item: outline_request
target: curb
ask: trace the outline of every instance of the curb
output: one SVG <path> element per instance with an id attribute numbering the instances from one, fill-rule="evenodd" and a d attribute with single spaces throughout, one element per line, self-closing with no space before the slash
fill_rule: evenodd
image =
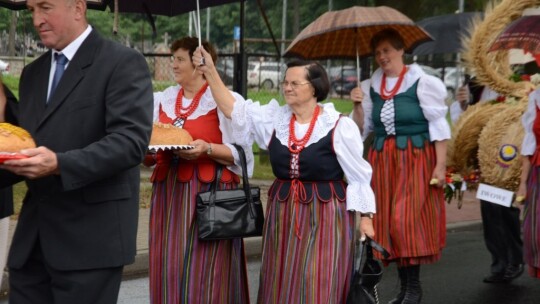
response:
<path id="1" fill-rule="evenodd" d="M 125 266 L 123 276 L 123 280 L 133 279 L 143 277 L 148 275 L 148 250 L 139 250 L 133 264 Z M 466 221 L 447 224 L 447 233 L 463 232 L 468 231 L 478 231 L 483 229 L 481 220 L 474 220 L 472 221 Z M 262 250 L 262 237 L 253 237 L 244 239 L 244 243 L 246 259 L 260 257 Z"/>

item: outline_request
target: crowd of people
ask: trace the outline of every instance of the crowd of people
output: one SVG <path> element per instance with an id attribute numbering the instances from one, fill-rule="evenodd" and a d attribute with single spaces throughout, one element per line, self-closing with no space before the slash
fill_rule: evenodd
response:
<path id="1" fill-rule="evenodd" d="M 51 49 L 22 70 L 18 104 L 6 86 L 0 90 L 0 119 L 28 129 L 39 147 L 20 151 L 28 158 L 1 163 L 0 167 L 0 269 L 4 269 L 8 216 L 14 211 L 10 186 L 24 180 L 28 187 L 11 246 L 8 262 L 10 303 L 116 303 L 124 265 L 134 262 L 139 202 L 140 163 L 153 167 L 149 243 L 150 303 L 249 303 L 248 283 L 243 239 L 199 240 L 196 219 L 196 194 L 208 190 L 215 180 L 221 190 L 239 187 L 240 157 L 232 144 L 240 145 L 246 150 L 248 173 L 253 174 L 253 143 L 268 151 L 275 179 L 269 191 L 262 241 L 262 262 L 257 303 L 345 303 L 351 286 L 355 241 L 372 238 L 390 252 L 390 257 L 378 257 L 386 265 L 396 263 L 401 289 L 391 303 L 421 303 L 422 297 L 420 266 L 438 262 L 446 242 L 446 220 L 443 188 L 446 174 L 446 145 L 451 136 L 447 117 L 446 90 L 441 80 L 425 73 L 417 64 L 404 64 L 404 41 L 397 31 L 386 28 L 371 38 L 371 46 L 378 69 L 350 93 L 354 111 L 348 116 L 339 113 L 331 103 L 324 103 L 331 87 L 325 68 L 315 61 L 294 60 L 289 62 L 281 85 L 285 104 L 272 100 L 262 103 L 246 99 L 225 86 L 216 69 L 217 52 L 210 43 L 188 36 L 171 43 L 173 77 L 177 84 L 159 92 L 152 92 L 151 76 L 142 54 L 102 38 L 86 21 L 86 0 L 26 1 L 43 44 Z M 524 116 L 523 167 L 519 195 L 525 198 L 522 254 L 516 210 L 510 213 L 512 232 L 517 232 L 516 250 L 499 254 L 500 243 L 493 239 L 498 222 L 487 223 L 498 214 L 504 218 L 506 213 L 482 201 L 482 215 L 485 221 L 486 244 L 494 259 L 487 282 L 509 282 L 522 273 L 524 258 L 533 277 L 540 278 L 539 199 L 540 148 L 535 144 L 540 136 L 539 91 L 533 91 L 529 99 L 529 107 Z M 193 136 L 192 149 L 147 152 L 153 121 L 173 125 L 187 130 Z M 468 107 L 469 91 L 462 90 L 452 115 L 452 120 Z M 367 159 L 363 159 L 364 139 L 373 132 L 374 136 Z"/>

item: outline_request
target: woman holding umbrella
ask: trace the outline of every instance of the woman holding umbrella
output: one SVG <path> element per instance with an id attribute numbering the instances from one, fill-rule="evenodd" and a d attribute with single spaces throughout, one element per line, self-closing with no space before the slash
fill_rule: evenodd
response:
<path id="1" fill-rule="evenodd" d="M 382 260 L 385 264 L 396 261 L 401 284 L 400 294 L 389 303 L 420 303 L 422 295 L 419 277 L 420 265 L 434 263 L 440 259 L 446 236 L 444 200 L 442 186 L 445 180 L 446 164 L 446 142 L 450 137 L 450 129 L 446 119 L 447 107 L 445 103 L 446 88 L 438 78 L 425 74 L 420 67 L 414 64 L 408 66 L 403 63 L 404 45 L 402 36 L 395 29 L 387 28 L 374 35 L 370 42 L 375 59 L 380 67 L 363 86 L 364 90 L 356 88 L 350 93 L 355 104 L 352 116 L 366 137 L 373 130 L 375 137 L 368 158 L 374 170 L 372 183 L 375 193 L 378 213 L 374 221 L 374 226 L 377 233 L 375 240 L 390 252 L 390 258 Z"/>
<path id="2" fill-rule="evenodd" d="M 191 58 L 195 50 L 201 43 L 210 53 L 214 61 L 217 57 L 214 47 L 210 44 L 195 37 L 185 37 L 173 42 L 171 47 L 173 72 L 177 85 L 168 88 L 161 92 L 154 93 L 154 121 L 180 126 L 189 132 L 195 140 L 189 144 L 195 147 L 189 150 L 158 151 L 157 155 L 150 155 L 145 160 L 145 165 L 156 165 L 151 179 L 153 183 L 149 235 L 149 270 L 151 303 L 249 303 L 249 296 L 244 246 L 242 238 L 228 240 L 204 241 L 198 239 L 198 232 L 195 218 L 196 196 L 199 191 L 207 191 L 216 177 L 216 167 L 222 165 L 223 169 L 219 185 L 220 189 L 237 188 L 239 181 L 237 174 L 241 172 L 240 161 L 237 151 L 231 144 L 235 142 L 231 129 L 231 123 L 217 107 L 213 83 L 194 70 L 198 64 L 192 63 Z M 253 156 L 250 146 L 244 145 L 249 172 L 253 171 Z M 243 100 L 241 96 L 225 88 L 219 97 Z"/>
<path id="3" fill-rule="evenodd" d="M 257 102 L 236 100 L 215 94 L 218 106 L 227 117 L 232 117 L 235 138 L 248 145 L 255 141 L 262 149 L 268 149 L 273 171 L 277 178 L 270 189 L 263 235 L 263 253 L 258 298 L 258 303 L 345 303 L 351 283 L 354 242 L 357 228 L 369 237 L 374 237 L 372 220 L 375 209 L 374 195 L 370 186 L 371 168 L 365 160 L 355 157 L 364 150 L 358 129 L 352 120 L 341 115 L 334 109 L 333 104 L 318 104 L 327 97 L 330 85 L 324 68 L 318 63 L 306 61 L 289 62 L 282 87 L 286 105 L 281 106 L 274 100 L 264 106 Z M 219 79 L 211 58 L 206 51 L 196 52 L 192 62 L 199 62 L 203 54 L 207 65 L 198 67 L 212 85 L 214 79 Z M 360 222 L 355 216 L 355 211 L 361 213 Z M 224 86 L 220 84 L 222 93 L 226 91 Z M 347 178 L 348 186 L 343 180 Z"/>

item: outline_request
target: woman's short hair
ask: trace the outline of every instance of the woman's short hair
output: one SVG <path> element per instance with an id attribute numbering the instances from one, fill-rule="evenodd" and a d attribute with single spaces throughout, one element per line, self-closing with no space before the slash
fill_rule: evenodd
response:
<path id="1" fill-rule="evenodd" d="M 307 72 L 306 80 L 308 80 L 314 88 L 315 92 L 314 96 L 317 98 L 317 101 L 321 101 L 325 100 L 327 96 L 330 89 L 330 83 L 326 72 L 322 65 L 317 62 L 312 61 L 300 60 L 295 60 L 287 63 L 287 69 L 294 67 L 305 67 Z"/>
<path id="2" fill-rule="evenodd" d="M 188 51 L 190 58 L 192 57 L 194 52 L 199 45 L 199 41 L 197 37 L 184 37 L 173 42 L 170 49 L 173 55 L 178 49 L 183 49 Z M 211 55 L 212 59 L 215 64 L 217 61 L 217 53 L 213 45 L 206 41 L 202 39 L 201 43 L 204 49 Z"/>
<path id="3" fill-rule="evenodd" d="M 377 32 L 371 39 L 370 44 L 373 54 L 378 45 L 384 41 L 388 41 L 396 50 L 401 50 L 405 48 L 404 40 L 397 30 L 391 28 L 387 28 Z"/>

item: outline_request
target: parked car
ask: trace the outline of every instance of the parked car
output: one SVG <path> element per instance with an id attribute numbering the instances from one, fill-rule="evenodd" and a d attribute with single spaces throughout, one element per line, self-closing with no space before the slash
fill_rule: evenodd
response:
<path id="1" fill-rule="evenodd" d="M 334 76 L 330 76 L 331 78 L 331 86 L 334 92 L 341 95 L 349 95 L 353 88 L 358 87 L 358 80 L 356 67 L 349 66 L 345 66 L 336 72 Z"/>
<path id="2" fill-rule="evenodd" d="M 3 74 L 7 74 L 9 71 L 9 63 L 5 61 L 1 60 L 0 61 L 0 72 Z"/>
<path id="3" fill-rule="evenodd" d="M 442 75 L 440 71 L 429 66 L 423 65 L 419 65 L 423 70 L 426 74 L 434 76 L 440 79 L 442 79 Z"/>
<path id="4" fill-rule="evenodd" d="M 444 69 L 444 77 L 443 81 L 447 89 L 448 93 L 448 98 L 453 99 L 454 99 L 455 93 L 460 86 L 464 83 L 465 76 L 465 72 L 464 68 L 461 68 L 461 72 L 459 76 L 459 80 L 457 79 L 458 75 L 458 71 L 456 67 L 447 67 L 445 68 Z M 442 68 L 438 70 L 440 70 L 442 75 Z"/>
<path id="5" fill-rule="evenodd" d="M 336 78 L 341 75 L 343 69 L 355 69 L 355 66 L 351 65 L 344 65 L 342 66 L 334 66 L 327 69 L 327 73 L 330 80 L 332 80 Z"/>
<path id="6" fill-rule="evenodd" d="M 286 66 L 281 64 L 277 62 L 250 62 L 248 65 L 248 74 L 247 83 L 249 87 L 258 87 L 262 89 L 270 90 L 278 87 L 279 83 L 282 81 Z"/>
<path id="7" fill-rule="evenodd" d="M 234 78 L 234 64 L 232 60 L 231 59 L 219 58 L 216 64 L 216 69 L 218 72 L 220 77 L 226 86 L 232 87 Z"/>

